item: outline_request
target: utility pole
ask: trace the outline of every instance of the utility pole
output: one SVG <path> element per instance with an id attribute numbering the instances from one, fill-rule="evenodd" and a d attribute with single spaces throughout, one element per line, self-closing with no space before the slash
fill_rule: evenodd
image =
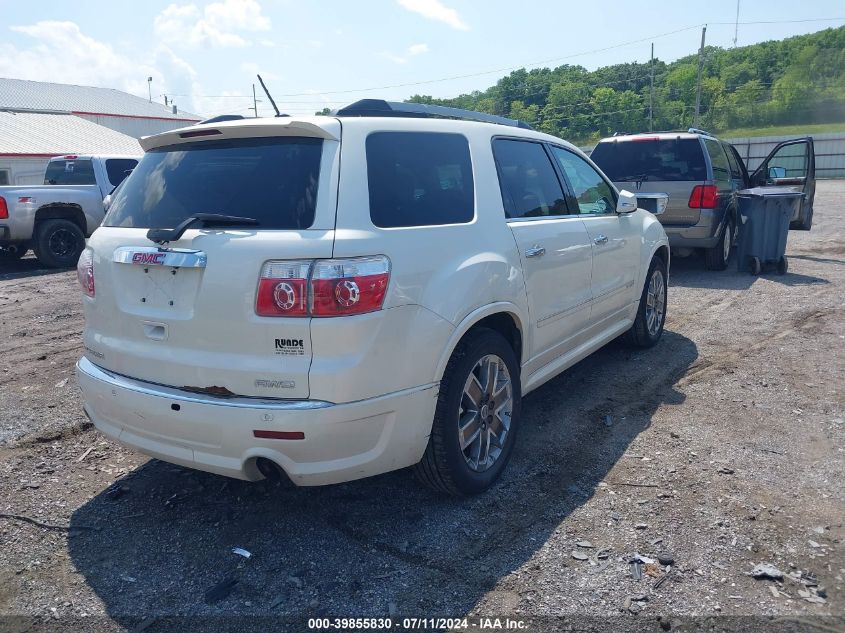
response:
<path id="1" fill-rule="evenodd" d="M 737 0 L 736 18 L 735 23 L 735 32 L 733 40 L 733 47 L 735 48 L 737 44 L 738 38 L 738 24 L 740 8 L 740 0 Z"/>
<path id="2" fill-rule="evenodd" d="M 702 76 L 704 60 L 704 49 L 705 43 L 706 25 L 702 28 L 701 43 L 699 53 L 699 57 L 697 83 L 696 99 L 694 117 L 693 127 L 699 127 Z"/>
<path id="3" fill-rule="evenodd" d="M 148 94 L 150 104 L 152 102 L 151 95 L 151 83 L 153 79 L 150 75 L 147 79 L 148 87 Z"/>
<path id="4" fill-rule="evenodd" d="M 651 42 L 650 76 L 650 97 L 649 120 L 649 132 L 653 131 L 653 116 L 654 94 L 654 46 Z"/>
<path id="5" fill-rule="evenodd" d="M 252 86 L 253 96 L 254 107 L 253 105 L 254 115 L 256 119 L 258 117 L 257 110 L 257 103 L 255 85 L 253 82 Z"/>

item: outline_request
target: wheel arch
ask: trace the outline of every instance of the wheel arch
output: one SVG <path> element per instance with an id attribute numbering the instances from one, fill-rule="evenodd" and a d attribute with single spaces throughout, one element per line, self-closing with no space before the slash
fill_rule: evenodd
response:
<path id="1" fill-rule="evenodd" d="M 80 205 L 73 203 L 51 203 L 41 207 L 36 211 L 35 218 L 35 225 L 46 220 L 57 219 L 63 219 L 70 220 L 80 228 L 85 235 L 88 235 L 86 217 Z"/>
<path id="2" fill-rule="evenodd" d="M 449 339 L 436 369 L 435 381 L 440 381 L 443 377 L 447 365 L 454 351 L 460 342 L 470 331 L 480 327 L 486 327 L 502 334 L 512 347 L 521 367 L 524 363 L 527 350 L 525 343 L 526 334 L 525 327 L 528 321 L 516 305 L 508 302 L 497 302 L 477 309 L 466 316 L 457 326 Z"/>

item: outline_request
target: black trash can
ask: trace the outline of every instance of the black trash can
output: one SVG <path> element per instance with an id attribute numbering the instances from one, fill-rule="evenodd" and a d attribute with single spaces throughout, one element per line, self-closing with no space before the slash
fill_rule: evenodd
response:
<path id="1" fill-rule="evenodd" d="M 747 270 L 756 275 L 767 269 L 774 267 L 779 274 L 785 274 L 789 266 L 785 254 L 790 221 L 804 194 L 795 190 L 776 187 L 758 187 L 738 192 L 739 230 L 737 253 L 737 271 Z"/>

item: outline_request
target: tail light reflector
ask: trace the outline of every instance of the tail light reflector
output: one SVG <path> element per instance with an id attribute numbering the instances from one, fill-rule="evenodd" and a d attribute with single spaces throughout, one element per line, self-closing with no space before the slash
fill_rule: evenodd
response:
<path id="1" fill-rule="evenodd" d="M 715 185 L 696 185 L 691 192 L 688 204 L 689 208 L 697 208 L 712 209 L 717 207 L 718 187 Z"/>
<path id="2" fill-rule="evenodd" d="M 8 209 L 6 201 L 3 197 L 0 197 L 0 219 L 8 219 L 9 215 L 8 213 Z"/>
<path id="3" fill-rule="evenodd" d="M 94 278 L 93 255 L 91 249 L 85 249 L 81 254 L 77 264 L 77 278 L 81 288 L 86 295 L 90 297 L 95 297 L 95 283 Z"/>
<path id="4" fill-rule="evenodd" d="M 287 317 L 301 317 L 305 316 L 326 317 L 361 314 L 381 309 L 389 282 L 390 262 L 386 256 L 308 261 L 271 261 L 264 264 L 259 282 L 255 309 L 258 316 Z"/>

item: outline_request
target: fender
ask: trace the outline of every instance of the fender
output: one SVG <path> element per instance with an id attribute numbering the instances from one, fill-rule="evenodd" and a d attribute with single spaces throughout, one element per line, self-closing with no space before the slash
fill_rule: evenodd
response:
<path id="1" fill-rule="evenodd" d="M 638 282 L 634 288 L 638 288 L 634 302 L 634 306 L 638 306 L 640 297 L 645 281 L 645 276 L 651 261 L 660 248 L 665 247 L 667 252 L 666 258 L 667 274 L 668 277 L 670 266 L 670 252 L 669 241 L 664 229 L 656 217 L 648 213 L 650 217 L 645 219 L 643 229 L 643 247 L 641 251 L 642 257 L 640 264 L 640 271 L 638 277 Z"/>
<path id="2" fill-rule="evenodd" d="M 496 302 L 475 309 L 462 319 L 457 325 L 448 341 L 443 354 L 437 366 L 434 381 L 439 382 L 443 377 L 447 364 L 459 342 L 463 337 L 473 326 L 486 317 L 499 313 L 509 314 L 514 320 L 522 338 L 522 356 L 519 360 L 521 367 L 527 360 L 529 346 L 526 340 L 526 324 L 529 323 L 528 317 L 516 304 L 509 302 Z"/>

